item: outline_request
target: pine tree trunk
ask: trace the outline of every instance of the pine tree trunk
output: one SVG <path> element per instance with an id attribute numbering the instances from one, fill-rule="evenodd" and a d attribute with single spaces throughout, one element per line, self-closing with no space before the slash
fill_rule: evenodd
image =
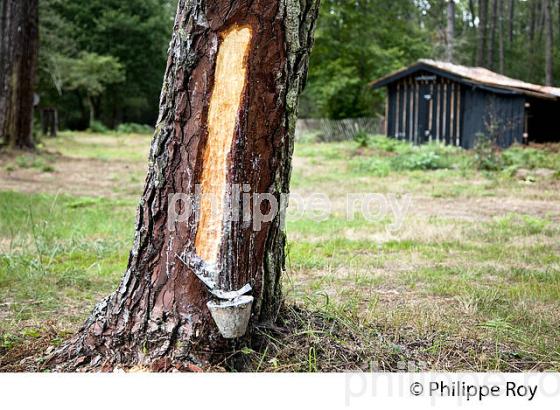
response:
<path id="1" fill-rule="evenodd" d="M 1 3 L 0 38 L 0 136 L 6 144 L 13 148 L 33 148 L 34 144 L 32 136 L 33 107 L 34 85 L 35 81 L 38 47 L 38 0 L 5 0 Z"/>
<path id="2" fill-rule="evenodd" d="M 515 17 L 515 1 L 517 0 L 510 0 L 509 5 L 509 27 L 508 32 L 509 30 L 509 47 L 511 48 L 514 38 Z"/>
<path id="3" fill-rule="evenodd" d="M 89 125 L 90 129 L 92 128 L 95 121 L 95 106 L 92 97 L 88 95 L 87 97 L 86 95 L 86 102 L 88 107 L 89 113 Z"/>
<path id="4" fill-rule="evenodd" d="M 470 15 L 470 24 L 472 28 L 475 28 L 477 19 L 476 16 L 476 11 L 475 4 L 474 0 L 469 0 L 468 3 L 468 8 Z"/>
<path id="5" fill-rule="evenodd" d="M 479 66 L 483 66 L 484 62 L 484 55 L 487 43 L 488 9 L 488 0 L 479 0 L 479 30 L 477 52 L 476 64 Z"/>
<path id="6" fill-rule="evenodd" d="M 285 242 L 281 211 L 260 227 L 242 219 L 248 209 L 232 207 L 234 217 L 228 222 L 224 205 L 236 202 L 233 184 L 241 184 L 243 194 L 268 193 L 278 200 L 289 188 L 298 96 L 304 86 L 319 0 L 256 0 L 248 3 L 225 0 L 179 0 L 178 8 L 161 98 L 160 112 L 150 156 L 150 165 L 144 193 L 139 206 L 135 240 L 126 273 L 117 291 L 98 305 L 79 333 L 50 358 L 64 369 L 105 370 L 136 365 L 150 366 L 154 370 L 165 370 L 171 366 L 182 369 L 184 364 L 206 365 L 220 359 L 232 344 L 221 336 L 207 308 L 211 295 L 199 277 L 217 283 L 220 290 L 232 291 L 250 283 L 255 300 L 247 340 L 255 324 L 275 321 L 281 302 L 280 276 L 284 268 Z M 177 207 L 173 198 L 178 194 L 195 195 L 199 189 L 205 194 L 216 194 L 217 213 L 211 214 L 202 202 L 199 221 L 193 216 L 182 222 L 169 216 L 184 211 L 185 203 Z"/>
<path id="7" fill-rule="evenodd" d="M 550 0 L 543 0 L 543 4 L 545 32 L 546 32 L 545 37 L 545 84 L 549 86 L 553 86 L 553 61 L 554 57 L 553 50 L 553 32 L 552 13 L 552 9 L 551 5 Z"/>
<path id="8" fill-rule="evenodd" d="M 535 43 L 537 26 L 538 24 L 538 5 L 540 2 L 540 0 L 529 0 L 529 25 L 527 46 L 528 48 L 528 54 L 531 58 L 527 65 L 527 76 L 532 78 L 535 64 L 535 53 L 536 45 Z"/>
<path id="9" fill-rule="evenodd" d="M 537 0 L 530 0 L 530 4 L 529 25 L 529 46 L 532 48 L 535 37 L 536 28 L 537 14 Z"/>
<path id="10" fill-rule="evenodd" d="M 454 0 L 449 0 L 447 8 L 447 19 L 446 42 L 446 58 L 448 62 L 453 62 L 454 58 L 454 53 L 455 31 L 455 4 Z"/>
<path id="11" fill-rule="evenodd" d="M 491 5 L 490 9 L 491 13 L 489 20 L 490 23 L 489 34 L 487 49 L 487 57 L 486 66 L 491 69 L 495 68 L 494 67 L 495 51 L 495 45 L 497 22 L 497 12 L 498 0 L 491 0 Z"/>
<path id="12" fill-rule="evenodd" d="M 498 53 L 499 51 L 499 72 L 503 74 L 505 71 L 505 42 L 504 35 L 505 37 L 504 28 L 505 30 L 504 21 L 504 0 L 495 0 L 498 1 L 498 38 L 499 48 Z"/>

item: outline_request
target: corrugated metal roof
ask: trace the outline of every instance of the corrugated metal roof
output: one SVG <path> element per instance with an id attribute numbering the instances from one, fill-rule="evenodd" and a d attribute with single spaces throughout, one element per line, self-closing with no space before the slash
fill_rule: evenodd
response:
<path id="1" fill-rule="evenodd" d="M 469 81 L 485 85 L 519 92 L 525 94 L 547 98 L 556 98 L 560 97 L 560 88 L 537 85 L 518 80 L 502 75 L 481 67 L 469 67 L 445 62 L 426 59 L 422 59 L 412 66 L 399 70 L 380 79 L 372 83 L 372 87 L 382 82 L 385 82 L 393 77 L 397 77 L 401 74 L 412 69 L 417 65 L 419 69 L 432 67 L 437 70 L 446 72 Z"/>

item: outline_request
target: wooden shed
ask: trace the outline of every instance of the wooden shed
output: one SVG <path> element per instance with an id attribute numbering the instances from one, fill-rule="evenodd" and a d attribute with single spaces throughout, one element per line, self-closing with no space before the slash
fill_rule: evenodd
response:
<path id="1" fill-rule="evenodd" d="M 420 60 L 415 64 L 388 75 L 372 83 L 372 89 L 387 87 L 386 132 L 388 136 L 420 144 L 433 141 L 438 141 L 468 149 L 475 145 L 477 135 L 483 134 L 492 138 L 502 147 L 507 147 L 515 143 L 560 141 L 560 121 L 554 115 L 560 115 L 560 88 L 549 87 L 531 84 L 504 76 L 483 68 L 462 66 L 444 62 L 429 60 Z"/>

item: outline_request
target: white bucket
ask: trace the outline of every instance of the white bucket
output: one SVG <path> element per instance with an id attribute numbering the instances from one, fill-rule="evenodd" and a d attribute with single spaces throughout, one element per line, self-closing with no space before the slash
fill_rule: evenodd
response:
<path id="1" fill-rule="evenodd" d="M 222 336 L 227 339 L 232 339 L 239 338 L 245 335 L 251 315 L 251 311 L 254 298 L 251 296 L 241 296 L 231 301 L 209 301 L 207 305 L 216 324 Z"/>

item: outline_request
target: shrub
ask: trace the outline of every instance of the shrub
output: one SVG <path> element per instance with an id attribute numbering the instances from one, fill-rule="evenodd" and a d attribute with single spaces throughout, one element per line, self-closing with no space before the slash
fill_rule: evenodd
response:
<path id="1" fill-rule="evenodd" d="M 409 146 L 408 150 L 400 150 L 397 156 L 392 158 L 391 165 L 394 170 L 399 171 L 428 170 L 447 169 L 459 166 L 460 150 L 453 147 L 449 147 L 439 144 L 428 144 L 420 146 Z"/>
<path id="2" fill-rule="evenodd" d="M 352 159 L 350 165 L 353 170 L 359 174 L 364 174 L 382 177 L 388 175 L 391 170 L 391 166 L 388 160 L 380 158 L 376 158 L 360 156 Z"/>
<path id="3" fill-rule="evenodd" d="M 400 141 L 394 138 L 388 138 L 384 136 L 374 136 L 370 141 L 370 146 L 385 152 L 389 153 L 409 151 L 411 148 L 411 146 L 408 142 Z"/>
<path id="4" fill-rule="evenodd" d="M 109 130 L 102 122 L 98 121 L 94 121 L 92 122 L 91 123 L 89 129 L 88 127 L 88 132 L 97 133 L 107 133 L 110 131 Z"/>
<path id="5" fill-rule="evenodd" d="M 536 149 L 528 147 L 516 146 L 502 152 L 502 158 L 504 165 L 515 169 L 522 168 L 532 169 L 541 168 L 547 168 L 560 170 L 560 162 L 557 154 L 540 149 Z"/>
<path id="6" fill-rule="evenodd" d="M 363 131 L 359 131 L 354 135 L 353 140 L 357 143 L 360 148 L 365 148 L 369 146 L 369 141 L 370 137 L 367 133 Z"/>
<path id="7" fill-rule="evenodd" d="M 372 152 L 371 155 L 363 155 L 355 157 L 350 164 L 355 172 L 379 176 L 384 176 L 394 171 L 434 170 L 441 169 L 460 168 L 464 166 L 467 157 L 460 148 L 445 146 L 441 144 L 428 144 L 420 146 L 414 146 L 409 143 L 381 136 L 376 136 L 369 139 L 369 147 L 381 153 Z M 382 153 L 388 153 L 384 156 Z"/>
<path id="8" fill-rule="evenodd" d="M 503 165 L 499 153 L 499 149 L 491 139 L 480 133 L 476 134 L 476 143 L 474 149 L 474 156 L 473 158 L 475 167 L 479 170 L 488 171 L 497 171 L 503 169 Z"/>
<path id="9" fill-rule="evenodd" d="M 153 128 L 147 125 L 134 123 L 122 123 L 117 127 L 117 131 L 118 133 L 127 134 L 150 134 L 154 132 Z"/>
<path id="10" fill-rule="evenodd" d="M 22 169 L 29 169 L 33 168 L 47 173 L 54 172 L 55 168 L 49 163 L 48 159 L 43 158 L 35 155 L 22 155 L 15 158 L 15 165 Z M 12 166 L 11 166 L 11 172 L 16 169 Z M 10 170 L 7 171 L 10 172 Z"/>

